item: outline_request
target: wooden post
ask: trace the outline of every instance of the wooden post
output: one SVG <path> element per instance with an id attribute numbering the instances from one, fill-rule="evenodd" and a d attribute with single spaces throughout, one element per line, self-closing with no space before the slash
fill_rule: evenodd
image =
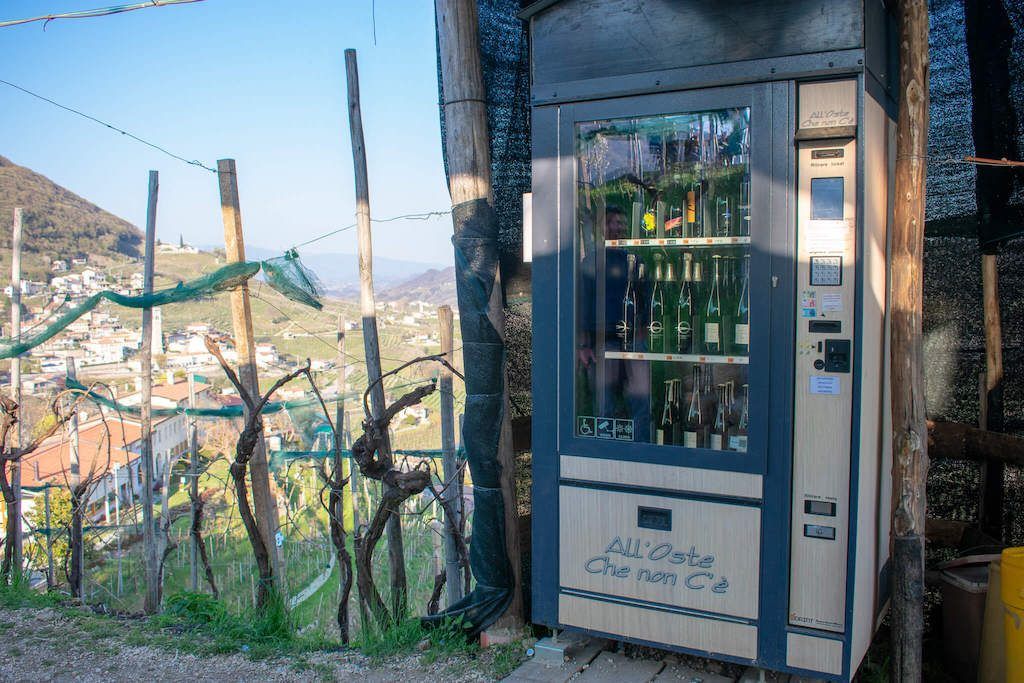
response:
<path id="1" fill-rule="evenodd" d="M 894 216 L 891 255 L 891 398 L 893 441 L 892 657 L 890 681 L 922 681 L 924 562 L 924 540 L 926 513 L 927 440 L 923 377 L 922 288 L 926 164 L 929 111 L 928 9 L 926 0 L 901 0 L 898 4 L 900 59 L 899 111 L 897 125 Z"/>
<path id="2" fill-rule="evenodd" d="M 382 373 L 380 360 L 372 275 L 372 240 L 366 158 L 361 117 L 357 60 L 355 50 L 346 48 L 345 53 L 350 131 L 355 183 L 360 285 L 360 305 L 368 383 L 378 381 Z M 395 619 L 400 622 L 405 616 L 407 599 L 407 585 L 400 515 L 391 514 L 386 525 L 390 571 L 392 611 Z M 370 394 L 371 415 L 377 420 L 385 411 L 384 384 L 377 382 Z M 386 432 L 382 438 L 381 456 L 390 464 L 392 460 L 390 438 Z"/>
<path id="3" fill-rule="evenodd" d="M 451 529 L 461 529 L 462 503 L 456 478 L 461 474 L 456 458 L 455 443 L 453 373 L 446 367 L 442 367 L 439 386 L 440 394 L 441 432 L 444 485 L 443 497 L 454 517 L 443 527 L 446 583 L 446 606 L 450 607 L 463 598 L 461 575 L 458 549 L 456 539 Z M 448 362 L 454 364 L 453 341 L 454 330 L 452 309 L 446 305 L 438 307 L 441 350 Z"/>
<path id="4" fill-rule="evenodd" d="M 53 550 L 53 546 L 50 499 L 50 484 L 44 484 L 44 517 L 46 528 L 46 544 L 47 566 L 47 586 L 48 590 L 53 588 L 56 584 Z"/>
<path id="5" fill-rule="evenodd" d="M 21 262 L 22 240 L 22 208 L 15 207 L 14 215 L 12 242 L 11 315 L 11 339 L 16 343 L 20 341 L 21 327 Z M 11 463 L 10 480 L 14 499 L 6 513 L 13 519 L 13 556 L 12 577 L 20 576 L 23 565 L 23 528 L 22 524 L 21 461 Z M 21 361 L 19 356 L 13 356 L 11 360 L 10 379 L 13 399 L 20 409 L 22 404 Z M 18 447 L 23 446 L 23 420 L 19 419 L 15 426 L 13 436 Z M 19 414 L 24 417 L 23 407 Z"/>
<path id="6" fill-rule="evenodd" d="M 336 381 L 336 391 L 337 395 L 335 421 L 336 435 L 341 449 L 345 449 L 348 445 L 345 438 L 346 432 L 345 401 L 347 366 L 347 360 L 345 348 L 345 320 L 343 314 L 339 314 L 338 320 L 337 343 L 338 356 L 337 360 L 338 374 Z M 359 512 L 355 496 L 356 490 L 355 481 L 358 475 L 358 468 L 352 467 L 349 458 L 343 458 L 342 471 L 343 475 L 349 478 L 350 485 L 343 494 L 349 500 L 343 500 L 343 508 L 349 510 L 352 517 L 352 526 L 351 530 L 354 534 L 359 524 Z"/>
<path id="7" fill-rule="evenodd" d="M 152 308 L 148 305 L 142 309 L 142 325 L 140 351 L 141 363 L 141 397 L 140 402 L 142 442 L 141 455 L 143 474 L 141 497 L 143 509 L 143 539 L 146 586 L 143 610 L 148 614 L 155 614 L 160 610 L 161 595 L 159 575 L 159 563 L 153 505 L 154 481 L 154 468 L 152 434 L 152 347 L 153 327 Z M 147 215 L 145 239 L 143 292 L 146 296 L 152 293 L 154 284 L 156 212 L 159 186 L 158 171 L 150 170 L 149 176 Z"/>
<path id="8" fill-rule="evenodd" d="M 998 288 L 997 254 L 992 253 L 982 253 L 983 304 L 986 357 L 985 383 L 982 395 L 980 428 L 999 432 L 1003 431 L 1003 369 L 1001 323 Z M 987 534 L 999 541 L 1003 541 L 1003 512 L 1005 468 L 1002 462 L 986 459 L 981 464 L 981 489 L 979 505 L 979 527 Z"/>
<path id="9" fill-rule="evenodd" d="M 255 514 L 265 545 L 268 549 L 273 573 L 279 582 L 283 580 L 281 556 L 274 539 L 279 527 L 278 513 L 275 500 L 271 492 L 264 436 L 260 434 L 249 465 Z M 238 364 L 239 379 L 254 397 L 260 396 L 255 358 L 255 347 L 248 284 L 244 283 L 231 292 L 231 309 Z M 218 160 L 218 175 L 227 262 L 232 263 L 245 261 L 244 241 L 237 181 L 236 162 L 232 159 Z"/>
<path id="10" fill-rule="evenodd" d="M 114 462 L 113 469 L 115 492 L 115 513 L 116 539 L 117 567 L 117 595 L 120 596 L 123 592 L 123 573 L 122 550 L 122 535 L 123 531 L 121 525 L 120 505 L 119 464 Z M 131 470 L 128 466 L 128 473 L 131 477 Z"/>
<path id="11" fill-rule="evenodd" d="M 84 601 L 84 547 L 82 518 L 83 516 L 82 503 L 80 499 L 81 475 L 80 471 L 78 415 L 76 411 L 68 421 L 69 437 L 69 484 L 71 492 L 72 519 L 69 542 L 70 556 L 69 587 L 72 595 Z M 77 374 L 74 358 L 68 356 L 66 360 L 66 370 L 69 378 L 76 379 Z"/>
<path id="12" fill-rule="evenodd" d="M 191 505 L 191 519 L 195 521 L 199 498 L 199 486 L 198 482 L 199 470 L 199 459 L 196 417 L 189 415 L 187 422 L 189 433 L 189 451 L 190 455 L 189 468 L 189 482 Z M 190 534 L 191 539 L 190 548 L 190 587 L 193 592 L 198 592 L 199 580 L 198 567 L 199 557 L 198 537 L 194 534 Z M 190 409 L 195 409 L 195 384 L 193 372 L 188 372 L 187 376 L 188 390 L 188 405 Z"/>
<path id="13" fill-rule="evenodd" d="M 477 7 L 474 0 L 435 0 L 435 7 L 444 100 L 444 117 L 446 129 L 446 150 L 452 206 L 480 200 L 493 204 L 485 91 L 479 52 Z M 507 376 L 504 380 L 502 420 L 498 452 L 504 508 L 506 551 L 514 577 L 513 597 L 505 614 L 494 625 L 494 629 L 517 629 L 523 625 L 523 609 L 518 515 L 515 491 L 515 464 L 509 408 Z M 495 277 L 488 314 L 491 323 L 498 334 L 503 336 L 505 327 L 500 272 Z"/>

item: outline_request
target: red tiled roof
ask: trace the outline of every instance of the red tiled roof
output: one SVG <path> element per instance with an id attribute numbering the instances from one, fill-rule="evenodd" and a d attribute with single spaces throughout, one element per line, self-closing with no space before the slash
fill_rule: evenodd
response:
<path id="1" fill-rule="evenodd" d="M 82 478 L 94 477 L 112 468 L 114 464 L 125 465 L 139 456 L 123 448 L 125 444 L 130 445 L 141 438 L 141 425 L 130 421 L 108 421 L 106 428 L 101 420 L 79 426 L 79 465 Z M 65 485 L 70 465 L 70 441 L 65 431 L 60 429 L 58 433 L 46 441 L 36 450 L 21 461 L 22 481 L 23 486 L 39 486 L 45 483 Z M 37 467 L 40 475 L 36 476 Z"/>

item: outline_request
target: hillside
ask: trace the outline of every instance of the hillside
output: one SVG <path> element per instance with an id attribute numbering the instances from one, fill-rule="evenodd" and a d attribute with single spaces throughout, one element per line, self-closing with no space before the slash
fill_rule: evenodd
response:
<path id="1" fill-rule="evenodd" d="M 398 284 L 383 290 L 376 297 L 381 301 L 424 301 L 436 305 L 447 304 L 457 308 L 457 302 L 454 266 L 441 269 L 430 269 Z"/>
<path id="2" fill-rule="evenodd" d="M 24 210 L 23 277 L 33 280 L 45 280 L 53 258 L 70 258 L 87 254 L 101 263 L 116 262 L 140 257 L 143 235 L 136 227 L 53 182 L 44 176 L 0 156 L 0 273 L 9 274 L 13 208 L 20 205 Z"/>

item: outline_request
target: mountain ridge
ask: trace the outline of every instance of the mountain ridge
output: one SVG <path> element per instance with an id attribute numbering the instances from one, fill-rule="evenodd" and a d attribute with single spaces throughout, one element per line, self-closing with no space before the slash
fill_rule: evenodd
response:
<path id="1" fill-rule="evenodd" d="M 50 270 L 51 260 L 85 256 L 116 260 L 140 258 L 143 234 L 136 226 L 96 205 L 39 173 L 0 156 L 0 268 L 0 272 L 9 272 L 11 258 L 13 209 L 19 206 L 23 208 L 22 268 L 23 279 L 45 280 Z"/>

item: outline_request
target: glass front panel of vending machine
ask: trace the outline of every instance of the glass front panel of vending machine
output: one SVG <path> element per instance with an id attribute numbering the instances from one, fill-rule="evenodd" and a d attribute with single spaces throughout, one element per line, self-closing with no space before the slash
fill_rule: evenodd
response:
<path id="1" fill-rule="evenodd" d="M 751 316 L 751 232 L 758 224 L 752 217 L 750 107 L 733 108 L 577 122 L 574 131 L 576 167 L 575 218 L 575 364 L 574 379 L 575 437 L 647 444 L 664 448 L 678 464 L 710 457 L 734 463 L 748 454 L 751 420 L 751 344 L 758 320 Z"/>

